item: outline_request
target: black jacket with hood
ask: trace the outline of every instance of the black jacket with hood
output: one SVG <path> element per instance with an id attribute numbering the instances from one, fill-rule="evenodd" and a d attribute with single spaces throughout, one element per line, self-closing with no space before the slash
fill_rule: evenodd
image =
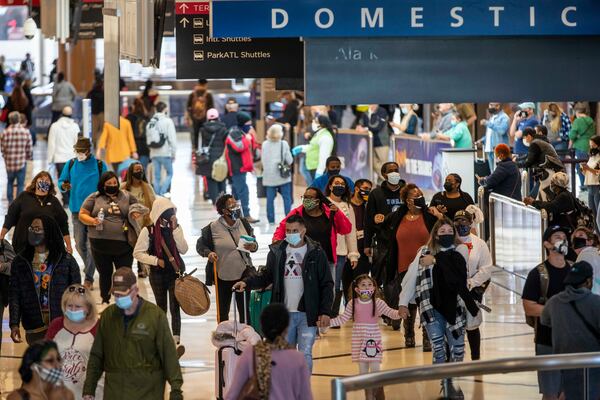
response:
<path id="1" fill-rule="evenodd" d="M 298 310 L 306 313 L 308 326 L 315 326 L 320 315 L 331 316 L 331 312 L 333 300 L 333 280 L 331 275 L 327 256 L 319 244 L 305 236 L 307 248 L 302 267 L 303 274 L 304 292 L 299 304 Z M 271 303 L 285 303 L 285 293 L 284 276 L 286 257 L 286 249 L 288 244 L 285 240 L 270 246 L 270 251 L 267 258 L 267 266 L 257 275 L 248 277 L 243 280 L 251 289 L 263 289 L 272 284 L 272 292 Z"/>
<path id="2" fill-rule="evenodd" d="M 227 135 L 227 129 L 224 123 L 216 120 L 211 120 L 204 123 L 200 131 L 201 137 L 201 146 L 209 148 L 209 163 L 200 164 L 197 171 L 201 175 L 210 177 L 212 172 L 212 166 L 215 161 L 222 156 L 225 149 L 225 142 Z"/>
<path id="3" fill-rule="evenodd" d="M 374 219 L 375 215 L 380 214 L 386 216 L 393 212 L 401 205 L 400 194 L 401 188 L 405 185 L 405 181 L 401 180 L 399 189 L 395 191 L 389 190 L 387 182 L 384 182 L 379 186 L 371 191 L 367 204 L 366 209 L 364 225 L 365 237 L 365 247 L 371 247 L 373 237 L 377 235 L 381 229 L 381 224 L 375 224 Z"/>

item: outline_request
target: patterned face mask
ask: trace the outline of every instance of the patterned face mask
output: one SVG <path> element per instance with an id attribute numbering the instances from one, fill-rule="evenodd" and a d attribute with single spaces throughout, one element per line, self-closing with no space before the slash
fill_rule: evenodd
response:
<path id="1" fill-rule="evenodd" d="M 32 367 L 37 373 L 42 381 L 46 382 L 52 385 L 56 385 L 62 382 L 62 368 L 54 368 L 50 369 L 46 368 L 39 364 L 33 364 Z"/>

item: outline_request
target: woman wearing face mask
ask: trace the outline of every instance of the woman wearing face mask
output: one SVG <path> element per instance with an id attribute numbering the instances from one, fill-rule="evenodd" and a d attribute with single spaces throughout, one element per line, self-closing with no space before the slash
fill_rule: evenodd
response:
<path id="1" fill-rule="evenodd" d="M 141 231 L 133 253 L 134 257 L 141 263 L 150 265 L 150 283 L 158 306 L 167 314 L 167 300 L 168 300 L 171 316 L 171 327 L 176 345 L 180 345 L 181 324 L 180 307 L 175 296 L 175 282 L 178 276 L 185 272 L 185 265 L 181 256 L 188 252 L 188 245 L 181 227 L 178 223 L 175 205 L 168 199 L 160 197 L 155 200 L 150 214 L 153 224 L 146 227 Z"/>
<path id="2" fill-rule="evenodd" d="M 474 204 L 472 197 L 467 193 L 461 190 L 462 179 L 458 174 L 452 173 L 446 177 L 444 185 L 444 191 L 438 193 L 434 195 L 431 201 L 431 205 L 435 207 L 443 214 L 450 219 L 453 219 L 456 212 L 460 210 L 464 210 L 468 206 Z"/>
<path id="3" fill-rule="evenodd" d="M 327 255 L 331 270 L 337 265 L 337 240 L 338 235 L 346 235 L 351 233 L 352 229 L 352 223 L 343 212 L 339 212 L 338 207 L 331 203 L 322 192 L 315 188 L 308 188 L 304 193 L 302 200 L 302 205 L 292 210 L 285 219 L 282 220 L 273 237 L 274 242 L 284 240 L 286 235 L 285 226 L 287 219 L 292 215 L 298 214 L 303 217 L 307 231 L 306 235 L 314 241 L 319 243 Z"/>
<path id="4" fill-rule="evenodd" d="M 210 286 L 214 283 L 217 289 L 217 308 L 218 322 L 228 321 L 232 297 L 232 289 L 235 283 L 241 279 L 252 264 L 250 253 L 257 251 L 258 245 L 255 239 L 254 232 L 248 221 L 241 217 L 241 207 L 232 195 L 226 194 L 217 199 L 215 206 L 220 217 L 202 229 L 201 235 L 196 244 L 196 249 L 199 255 L 207 257 L 209 262 L 206 268 L 206 284 Z M 249 293 L 236 293 L 236 301 L 239 313 L 239 321 L 245 323 L 244 306 L 244 294 L 249 299 Z M 243 250 L 239 249 L 240 241 L 244 235 Z"/>
<path id="5" fill-rule="evenodd" d="M 419 108 L 418 104 L 400 104 L 400 109 L 397 108 L 392 122 L 390 124 L 394 130 L 395 134 L 408 134 L 413 135 L 417 134 L 418 130 L 418 117 L 416 112 Z"/>
<path id="6" fill-rule="evenodd" d="M 358 264 L 359 254 L 357 246 L 357 240 L 354 211 L 350 204 L 350 192 L 345 180 L 340 176 L 334 176 L 330 178 L 326 188 L 326 194 L 333 205 L 346 216 L 352 225 L 350 233 L 345 235 L 337 234 L 337 246 L 336 251 L 337 257 L 337 261 L 334 267 L 331 271 L 334 282 L 334 288 L 335 294 L 331 317 L 336 317 L 339 313 L 340 304 L 343 296 L 342 285 L 342 274 L 347 260 L 350 264 L 352 269 L 356 268 Z"/>
<path id="7" fill-rule="evenodd" d="M 62 371 L 65 386 L 73 392 L 76 399 L 81 400 L 89 357 L 94 340 L 99 319 L 95 303 L 90 291 L 81 285 L 75 284 L 68 287 L 62 297 L 61 305 L 64 316 L 53 320 L 46 334 L 46 339 L 54 341 L 58 346 L 62 360 Z M 99 384 L 96 391 L 96 398 L 103 399 L 103 384 Z"/>
<path id="8" fill-rule="evenodd" d="M 129 218 L 136 220 L 141 215 L 130 211 L 130 205 L 138 202 L 136 198 L 127 192 L 119 189 L 118 178 L 114 172 L 110 171 L 104 173 L 100 179 L 97 187 L 98 191 L 90 195 L 83 203 L 79 215 L 79 220 L 88 227 L 88 235 L 95 263 L 100 276 L 100 287 L 102 302 L 109 303 L 110 295 L 111 277 L 114 269 L 125 266 L 131 267 L 133 260 L 132 254 L 133 250 L 127 239 L 128 222 Z"/>
<path id="9" fill-rule="evenodd" d="M 387 217 L 383 225 L 383 233 L 390 245 L 383 282 L 384 287 L 394 281 L 401 282 L 405 275 L 418 250 L 428 242 L 431 230 L 442 214 L 434 208 L 428 208 L 421 190 L 415 184 L 408 184 L 400 190 L 400 197 L 403 203 L 398 209 Z M 415 336 L 414 327 L 417 307 L 414 303 L 409 305 L 410 317 L 404 323 L 405 347 L 415 347 Z M 398 308 L 398 303 L 397 293 L 390 293 L 386 292 L 386 300 L 391 308 Z M 424 330 L 423 333 L 423 351 L 431 351 L 430 343 Z M 400 328 L 400 321 L 395 321 L 391 323 L 395 331 Z"/>
<path id="10" fill-rule="evenodd" d="M 17 389 L 8 396 L 7 400 L 49 399 L 47 400 L 75 400 L 73 392 L 63 385 L 61 363 L 62 361 L 58 351 L 57 344 L 51 341 L 40 341 L 29 346 L 23 355 L 22 361 L 19 370 L 22 382 L 21 388 Z"/>
<path id="11" fill-rule="evenodd" d="M 590 229 L 583 227 L 578 227 L 573 233 L 571 237 L 572 247 L 577 255 L 576 262 L 586 261 L 593 267 L 594 273 L 592 292 L 595 294 L 600 295 L 600 255 L 598 247 L 599 243 L 598 237 L 595 232 Z"/>
<path id="12" fill-rule="evenodd" d="M 568 135 L 572 125 L 568 116 L 557 103 L 550 103 L 544 113 L 542 123 L 548 130 L 548 139 L 557 151 L 566 151 L 568 146 L 569 139 Z"/>
<path id="13" fill-rule="evenodd" d="M 42 171 L 37 174 L 23 193 L 20 194 L 9 206 L 0 235 L 0 240 L 3 240 L 10 229 L 14 227 L 12 244 L 16 253 L 21 252 L 27 244 L 27 235 L 28 229 L 34 217 L 42 215 L 46 215 L 53 218 L 59 225 L 68 252 L 72 253 L 71 241 L 69 233 L 68 222 L 68 217 L 56 195 L 56 189 L 50 174 L 46 171 Z"/>
<path id="14" fill-rule="evenodd" d="M 311 178 L 313 179 L 324 174 L 326 170 L 326 159 L 331 156 L 334 146 L 334 141 L 333 134 L 334 130 L 328 115 L 319 114 L 313 121 L 311 127 L 313 134 L 308 145 L 303 145 L 297 146 L 292 149 L 292 155 L 296 156 L 301 153 L 305 153 L 305 166 L 309 173 Z M 306 183 L 308 187 L 312 184 L 312 180 Z"/>
<path id="15" fill-rule="evenodd" d="M 402 282 L 402 291 L 400 295 L 400 315 L 407 318 L 409 313 L 408 304 L 414 298 L 419 306 L 420 319 L 427 332 L 432 344 L 434 364 L 464 361 L 464 338 L 467 312 L 476 317 L 479 310 L 469 291 L 467 284 L 467 271 L 468 249 L 460 240 L 451 221 L 445 218 L 436 223 L 432 230 L 429 242 L 419 250 Z M 461 390 L 452 386 L 452 379 L 446 379 L 442 382 L 443 398 L 460 398 Z"/>
<path id="16" fill-rule="evenodd" d="M 588 205 L 595 215 L 598 215 L 598 211 L 600 202 L 600 183 L 599 179 L 600 171 L 600 136 L 594 136 L 589 140 L 590 149 L 588 162 L 581 165 L 585 178 L 584 184 L 588 189 Z M 600 224 L 597 225 L 600 229 Z"/>
<path id="17" fill-rule="evenodd" d="M 54 220 L 46 215 L 34 219 L 28 229 L 28 244 L 13 260 L 9 285 L 9 302 L 11 338 L 16 344 L 22 342 L 20 324 L 25 330 L 25 338 L 28 344 L 43 338 L 51 321 L 63 315 L 60 300 L 66 288 L 72 284 L 81 283 L 81 277 L 78 265 L 74 258 L 66 252 L 58 226 Z"/>
<path id="18" fill-rule="evenodd" d="M 451 129 L 442 133 L 438 133 L 435 137 L 435 139 L 453 142 L 453 147 L 459 149 L 471 149 L 473 146 L 471 134 L 467 123 L 468 117 L 461 112 L 455 112 L 452 117 L 451 124 Z"/>

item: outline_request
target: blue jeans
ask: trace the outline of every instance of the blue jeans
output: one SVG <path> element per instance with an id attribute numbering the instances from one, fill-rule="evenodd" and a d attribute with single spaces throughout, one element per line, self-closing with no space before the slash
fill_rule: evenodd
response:
<path id="1" fill-rule="evenodd" d="M 346 256 L 337 255 L 337 264 L 329 263 L 330 267 L 331 275 L 334 281 L 334 297 L 336 291 L 342 290 L 342 275 L 345 263 L 346 263 Z"/>
<path id="2" fill-rule="evenodd" d="M 243 172 L 244 173 L 234 173 L 231 177 L 232 189 L 232 193 L 235 198 L 241 202 L 243 214 L 246 218 L 250 217 L 249 202 L 249 191 L 248 186 L 246 181 L 247 173 Z"/>
<path id="3" fill-rule="evenodd" d="M 26 165 L 19 170 L 15 171 L 7 171 L 7 198 L 9 203 L 13 202 L 14 197 L 13 192 L 13 186 L 15 179 L 17 182 L 17 197 L 24 189 L 25 178 L 26 172 Z"/>
<path id="4" fill-rule="evenodd" d="M 598 216 L 598 206 L 600 202 L 600 185 L 589 185 L 587 186 L 588 190 L 588 204 L 589 208 L 593 211 L 594 215 Z"/>
<path id="5" fill-rule="evenodd" d="M 171 157 L 153 157 L 152 160 L 153 164 L 154 176 L 154 188 L 157 195 L 161 196 L 168 192 L 171 182 L 173 176 L 172 159 Z M 166 176 L 165 180 L 161 183 L 161 176 L 162 168 L 164 168 L 166 172 Z"/>
<path id="6" fill-rule="evenodd" d="M 306 166 L 305 161 L 305 159 L 301 159 L 299 165 L 300 163 L 300 172 L 301 174 L 304 178 L 306 182 L 307 187 L 311 186 L 315 178 L 313 174 Z"/>
<path id="7" fill-rule="evenodd" d="M 291 210 L 292 201 L 291 186 L 291 182 L 286 184 L 278 186 L 268 187 L 270 186 L 265 187 L 266 191 L 267 200 L 266 201 L 268 223 L 275 223 L 275 214 L 274 201 L 277 193 L 281 194 L 283 199 L 285 215 L 287 216 Z"/>
<path id="8" fill-rule="evenodd" d="M 73 233 L 75 242 L 75 246 L 84 263 L 84 268 L 85 280 L 93 283 L 94 281 L 95 266 L 92 254 L 86 226 L 78 219 L 78 213 L 73 213 L 72 215 Z"/>
<path id="9" fill-rule="evenodd" d="M 145 155 L 140 155 L 138 161 L 142 164 L 144 171 L 147 171 L 147 169 L 150 159 L 149 161 L 149 156 Z"/>
<path id="10" fill-rule="evenodd" d="M 313 364 L 312 353 L 313 346 L 316 339 L 317 327 L 309 327 L 307 324 L 307 320 L 306 313 L 302 312 L 290 312 L 290 319 L 288 329 L 288 335 L 287 340 L 289 344 L 295 347 L 302 353 L 303 353 L 310 372 L 312 373 Z"/>
<path id="11" fill-rule="evenodd" d="M 577 173 L 579 177 L 581 187 L 584 187 L 584 184 L 585 178 L 583 174 L 579 162 L 576 166 Z M 575 149 L 575 155 L 576 159 L 585 159 L 589 157 L 589 155 L 587 152 Z"/>
<path id="12" fill-rule="evenodd" d="M 445 318 L 437 311 L 433 309 L 434 317 L 434 321 L 430 323 L 425 324 L 426 331 L 431 342 L 433 353 L 433 364 L 446 363 L 448 359 L 451 362 L 459 362 L 463 361 L 464 355 L 464 327 L 461 335 L 457 338 L 455 338 L 448 328 Z M 448 349 L 450 353 L 449 358 L 447 353 Z"/>
<path id="13" fill-rule="evenodd" d="M 493 172 L 495 168 L 495 155 L 493 151 L 491 152 L 486 152 L 488 164 L 489 165 L 490 173 L 494 173 Z"/>
<path id="14" fill-rule="evenodd" d="M 208 176 L 206 177 L 207 187 L 208 193 L 213 205 L 216 204 L 216 200 L 223 194 L 225 193 L 226 189 L 226 181 L 218 182 L 212 179 L 212 178 Z"/>

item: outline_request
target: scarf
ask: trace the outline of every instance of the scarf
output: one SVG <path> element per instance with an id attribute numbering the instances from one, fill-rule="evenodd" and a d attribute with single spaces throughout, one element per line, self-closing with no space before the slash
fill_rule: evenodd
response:
<path id="1" fill-rule="evenodd" d="M 162 242 L 164 241 L 171 253 L 175 260 L 175 263 L 179 270 L 182 264 L 182 262 L 170 227 L 165 228 L 161 227 L 161 217 L 155 224 L 153 231 L 153 239 L 154 255 L 159 258 L 170 264 L 168 257 L 164 252 L 162 246 Z M 175 265 L 172 265 L 173 269 L 175 269 Z"/>
<path id="2" fill-rule="evenodd" d="M 273 350 L 283 350 L 292 348 L 282 336 L 278 336 L 272 343 L 265 341 L 260 342 L 254 347 L 255 355 L 255 360 L 256 376 L 261 399 L 268 400 L 271 380 L 271 370 L 272 366 L 271 361 L 272 361 L 271 354 Z"/>

